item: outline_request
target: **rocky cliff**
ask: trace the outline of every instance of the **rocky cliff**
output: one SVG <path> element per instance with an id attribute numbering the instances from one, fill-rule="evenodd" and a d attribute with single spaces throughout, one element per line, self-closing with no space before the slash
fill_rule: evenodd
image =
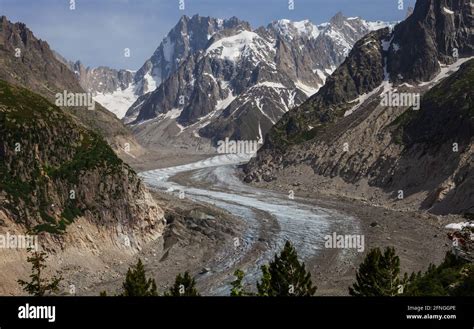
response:
<path id="1" fill-rule="evenodd" d="M 467 0 L 443 1 L 418 0 L 412 15 L 393 29 L 385 29 L 373 32 L 357 42 L 347 59 L 328 79 L 324 87 L 301 106 L 286 114 L 270 131 L 257 157 L 245 168 L 247 181 L 271 181 L 301 184 L 309 191 L 319 191 L 360 198 L 376 203 L 388 203 L 394 207 L 418 207 L 439 213 L 455 212 L 459 213 L 472 212 L 474 197 L 467 187 L 472 181 L 472 93 L 469 86 L 472 82 L 472 61 L 467 62 L 474 54 L 472 49 L 473 5 Z M 395 97 L 406 97 L 405 101 L 387 104 L 382 100 Z M 417 106 L 414 101 L 421 96 L 422 102 Z"/>
<path id="2" fill-rule="evenodd" d="M 164 226 L 163 211 L 159 208 L 133 170 L 119 159 L 101 136 L 77 124 L 70 115 L 41 97 L 23 88 L 12 85 L 4 81 L 0 81 L 0 160 L 0 211 L 2 219 L 0 226 L 3 230 L 21 230 L 32 234 L 49 233 L 56 237 L 50 248 L 62 248 L 58 242 L 66 238 L 69 227 L 77 221 L 85 221 L 99 230 L 103 230 L 115 246 L 132 252 L 140 248 L 143 244 L 160 236 Z"/>
<path id="3" fill-rule="evenodd" d="M 199 29 L 182 31 L 191 22 L 209 19 L 195 16 L 191 19 L 183 18 L 157 50 L 155 62 L 163 63 L 164 53 L 178 54 L 176 67 L 167 62 L 170 69 L 166 71 L 154 69 L 167 74 L 167 80 L 153 79 L 161 82 L 155 90 L 140 97 L 128 110 L 124 119 L 141 141 L 147 144 L 163 140 L 175 144 L 177 140 L 184 140 L 183 144 L 190 144 L 191 139 L 207 138 L 215 142 L 224 138 L 253 140 L 262 139 L 265 133 L 287 112 L 313 94 L 323 85 L 326 78 L 344 59 L 355 42 L 371 30 L 390 24 L 367 22 L 358 18 L 348 18 L 339 13 L 326 24 L 314 25 L 309 21 L 293 22 L 285 19 L 273 22 L 267 26 L 253 30 L 248 23 L 234 19 L 229 22 L 217 20 L 217 27 L 211 31 Z M 211 20 L 206 26 L 214 27 L 216 20 Z M 174 38 L 176 30 L 181 31 L 180 38 Z M 192 38 L 197 39 L 194 47 L 190 47 Z"/>
<path id="4" fill-rule="evenodd" d="M 32 32 L 22 23 L 12 23 L 3 15 L 0 19 L 0 78 L 10 83 L 25 87 L 45 97 L 54 103 L 56 93 L 70 92 L 75 93 L 85 93 L 84 89 L 80 86 L 78 78 L 68 66 L 61 62 L 50 48 L 47 42 L 37 39 Z M 80 123 L 106 137 L 107 141 L 116 149 L 124 148 L 124 140 L 135 146 L 136 142 L 131 134 L 115 116 L 97 103 L 93 111 L 77 106 L 66 107 L 68 111 L 77 118 Z"/>

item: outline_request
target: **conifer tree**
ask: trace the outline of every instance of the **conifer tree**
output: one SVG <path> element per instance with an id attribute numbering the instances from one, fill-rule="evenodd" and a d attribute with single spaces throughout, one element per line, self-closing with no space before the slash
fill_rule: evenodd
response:
<path id="1" fill-rule="evenodd" d="M 426 272 L 413 274 L 407 285 L 407 288 L 404 293 L 405 296 L 474 296 L 474 264 L 463 259 L 455 256 L 452 252 L 448 252 L 443 262 L 437 266 L 430 264 Z"/>
<path id="2" fill-rule="evenodd" d="M 470 265 L 464 268 L 460 273 L 462 277 L 459 283 L 454 287 L 450 290 L 450 296 L 465 296 L 474 297 L 474 264 L 470 264 Z"/>
<path id="3" fill-rule="evenodd" d="M 200 296 L 195 286 L 195 281 L 190 275 L 187 271 L 183 274 L 179 274 L 176 278 L 174 284 L 164 296 L 171 296 L 175 297 L 184 296 Z"/>
<path id="4" fill-rule="evenodd" d="M 24 291 L 31 295 L 36 296 L 44 296 L 52 294 L 59 290 L 59 285 L 62 280 L 62 277 L 55 276 L 49 280 L 43 277 L 43 270 L 47 267 L 45 264 L 47 257 L 48 257 L 46 253 L 42 251 L 33 251 L 32 249 L 27 250 L 33 254 L 27 258 L 27 262 L 32 263 L 32 272 L 30 276 L 31 281 L 29 282 L 22 280 L 16 281 L 22 286 Z"/>
<path id="5" fill-rule="evenodd" d="M 366 257 L 360 266 L 356 276 L 356 282 L 348 289 L 351 296 L 395 296 L 401 294 L 405 283 L 408 279 L 405 275 L 404 279 L 399 279 L 400 267 L 400 262 L 399 258 L 396 254 L 394 248 L 389 247 L 385 249 L 383 255 L 379 248 L 375 248 L 369 251 Z"/>
<path id="6" fill-rule="evenodd" d="M 258 296 L 260 296 L 265 297 L 270 296 L 269 293 L 271 289 L 271 283 L 270 285 L 271 280 L 271 276 L 269 270 L 269 265 L 265 265 L 261 266 L 262 276 L 262 277 L 260 282 L 257 282 L 257 286 Z"/>
<path id="7" fill-rule="evenodd" d="M 234 276 L 237 278 L 235 280 L 231 282 L 232 289 L 231 290 L 231 296 L 238 297 L 244 296 L 249 294 L 244 291 L 242 282 L 245 274 L 242 270 L 238 269 L 234 272 Z"/>
<path id="8" fill-rule="evenodd" d="M 128 269 L 125 281 L 122 286 L 123 292 L 120 296 L 157 296 L 158 294 L 155 280 L 151 278 L 149 279 L 146 278 L 146 272 L 143 264 L 140 258 L 136 265 L 131 267 Z"/>
<path id="9" fill-rule="evenodd" d="M 310 273 L 306 271 L 304 263 L 299 262 L 296 250 L 289 241 L 287 241 L 280 255 L 276 255 L 273 261 L 266 266 L 262 266 L 262 279 L 257 285 L 257 289 L 260 296 L 311 296 L 315 294 L 317 287 L 312 284 Z"/>

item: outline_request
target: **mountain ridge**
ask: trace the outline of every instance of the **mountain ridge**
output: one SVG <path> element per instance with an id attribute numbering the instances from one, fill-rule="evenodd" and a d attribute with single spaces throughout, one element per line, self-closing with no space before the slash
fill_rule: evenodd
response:
<path id="1" fill-rule="evenodd" d="M 299 107 L 288 113 L 272 128 L 257 155 L 245 168 L 247 182 L 270 182 L 286 181 L 294 176 L 291 172 L 303 170 L 307 176 L 304 182 L 309 190 L 326 189 L 330 193 L 360 198 L 397 208 L 418 207 L 439 213 L 471 211 L 464 206 L 456 207 L 474 201 L 472 195 L 462 186 L 472 178 L 456 174 L 470 168 L 466 159 L 472 158 L 472 136 L 458 145 L 456 150 L 445 140 L 442 152 L 433 159 L 422 152 L 418 153 L 402 142 L 408 138 L 397 127 L 401 124 L 413 120 L 413 104 L 384 105 L 381 98 L 388 94 L 405 95 L 422 97 L 420 113 L 430 104 L 423 96 L 430 97 L 430 89 L 444 90 L 446 98 L 455 93 L 448 77 L 461 68 L 462 76 L 454 73 L 453 77 L 469 81 L 472 77 L 469 73 L 473 63 L 463 64 L 474 56 L 472 49 L 472 37 L 466 37 L 466 32 L 472 29 L 472 5 L 467 0 L 443 1 L 419 0 L 412 15 L 398 25 L 391 31 L 387 29 L 372 32 L 357 43 L 345 61 L 327 80 L 326 85 Z M 409 57 L 413 49 L 432 61 L 410 61 L 407 67 L 400 67 L 403 58 Z M 448 50 L 433 43 L 416 41 L 419 34 L 424 34 L 430 41 L 448 40 L 452 48 Z M 462 93 L 457 95 L 472 107 L 471 95 L 463 83 Z M 450 168 L 443 168 L 445 162 L 439 159 L 448 159 L 459 157 L 462 161 L 454 160 Z M 444 119 L 455 120 L 461 114 L 451 111 L 451 116 Z M 430 168 L 429 173 L 416 166 L 417 162 Z M 456 143 L 456 134 L 462 131 L 454 131 L 450 143 Z M 443 171 L 450 174 L 434 177 Z M 425 121 L 424 127 L 430 132 L 429 125 Z M 424 133 L 418 129 L 411 128 L 419 134 Z M 443 124 L 436 126 L 440 132 Z M 410 34 L 405 33 L 409 26 Z"/>
<path id="2" fill-rule="evenodd" d="M 145 240 L 154 239 L 162 233 L 164 219 L 163 212 L 156 204 L 134 171 L 116 156 L 114 152 L 101 136 L 76 123 L 72 117 L 46 99 L 22 87 L 16 86 L 0 80 L 0 124 L 1 136 L 0 153 L 2 157 L 1 172 L 0 197 L 2 201 L 0 208 L 1 217 L 8 219 L 28 232 L 37 233 L 46 232 L 59 236 L 67 232 L 69 226 L 74 224 L 77 218 L 85 218 L 93 225 L 110 228 L 108 233 L 119 247 L 137 250 Z M 127 246 L 120 242 L 121 235 L 128 235 L 133 244 Z M 52 243 L 51 248 L 61 247 Z"/>
<path id="3" fill-rule="evenodd" d="M 325 79 L 345 56 L 351 44 L 367 33 L 372 25 L 358 18 L 347 19 L 339 13 L 332 23 L 321 24 L 319 28 L 308 21 L 296 22 L 282 20 L 271 23 L 266 28 L 260 27 L 252 31 L 249 24 L 241 22 L 230 28 L 218 31 L 208 39 L 207 48 L 194 53 L 190 53 L 175 72 L 154 91 L 139 97 L 127 112 L 124 120 L 134 131 L 137 137 L 142 143 L 155 145 L 155 140 L 169 139 L 174 140 L 184 138 L 182 144 L 190 144 L 191 140 L 210 139 L 213 143 L 225 137 L 237 139 L 257 139 L 262 137 L 280 117 L 292 107 L 301 103 L 323 85 Z M 283 22 L 289 32 L 281 33 Z M 151 125 L 147 122 L 156 119 Z M 313 51 L 318 47 L 319 51 Z"/>
<path id="4" fill-rule="evenodd" d="M 84 93 L 85 91 L 80 85 L 77 77 L 70 68 L 57 58 L 57 54 L 49 46 L 47 42 L 37 39 L 31 30 L 24 23 L 12 23 L 4 16 L 0 16 L 0 78 L 8 82 L 25 87 L 47 98 L 54 103 L 56 99 L 56 94 L 65 92 Z M 138 148 L 138 144 L 125 126 L 111 113 L 99 104 L 95 104 L 95 110 L 90 111 L 78 106 L 68 107 L 69 112 L 80 123 L 104 136 L 115 149 L 123 149 L 124 139 Z"/>

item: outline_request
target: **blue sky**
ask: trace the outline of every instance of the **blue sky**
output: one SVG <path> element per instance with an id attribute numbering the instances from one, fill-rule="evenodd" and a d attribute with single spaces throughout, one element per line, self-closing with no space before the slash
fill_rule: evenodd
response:
<path id="1" fill-rule="evenodd" d="M 196 14 L 221 18 L 236 16 L 243 20 L 249 21 L 254 28 L 282 18 L 294 20 L 308 19 L 317 24 L 328 21 L 336 12 L 341 11 L 347 16 L 357 16 L 370 20 L 402 20 L 405 16 L 407 7 L 414 5 L 415 0 L 404 0 L 404 11 L 398 9 L 398 0 L 294 0 L 294 10 L 289 10 L 288 5 L 289 0 L 184 0 L 186 10 L 179 10 L 179 0 L 75 0 L 76 10 L 70 10 L 70 0 L 0 0 L 0 15 L 4 15 L 13 22 L 21 21 L 31 29 L 37 37 L 47 41 L 51 47 L 67 58 L 73 60 L 80 59 L 86 66 L 96 66 L 103 65 L 117 68 L 138 69 L 153 52 L 167 33 L 177 22 L 182 15 L 192 16 Z M 128 58 L 124 56 L 124 48 L 129 48 L 131 52 Z"/>

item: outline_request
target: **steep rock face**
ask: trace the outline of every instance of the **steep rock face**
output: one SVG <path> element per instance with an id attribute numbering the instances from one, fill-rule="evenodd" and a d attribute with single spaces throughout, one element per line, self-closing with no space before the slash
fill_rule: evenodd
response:
<path id="1" fill-rule="evenodd" d="M 134 80 L 134 72 L 127 70 L 117 70 L 102 66 L 95 68 L 84 67 L 80 60 L 71 65 L 71 69 L 79 76 L 80 83 L 84 90 L 95 93 L 99 93 L 101 94 L 114 92 L 120 90 L 125 90 L 131 85 Z"/>
<path id="2" fill-rule="evenodd" d="M 180 60 L 181 65 L 153 92 L 140 97 L 127 112 L 125 120 L 131 127 L 150 140 L 162 136 L 161 131 L 154 131 L 158 122 L 175 121 L 177 134 L 174 139 L 186 136 L 204 137 L 216 141 L 227 137 L 237 139 L 261 139 L 274 123 L 293 107 L 300 104 L 309 96 L 315 93 L 328 76 L 345 57 L 354 43 L 369 31 L 386 23 L 369 23 L 357 18 L 346 18 L 339 13 L 328 23 L 317 26 L 308 21 L 294 22 L 282 20 L 271 23 L 265 28 L 251 29 L 248 23 L 241 22 L 233 25 L 225 24 L 223 29 L 214 33 L 203 48 L 194 53 L 190 50 L 188 58 Z"/>
<path id="3" fill-rule="evenodd" d="M 432 79 L 440 70 L 440 63 L 447 64 L 453 63 L 456 57 L 465 57 L 474 55 L 474 17 L 473 6 L 470 1 L 460 0 L 449 1 L 445 0 L 431 0 L 427 1 L 418 1 L 413 14 L 403 22 L 396 26 L 389 51 L 388 64 L 389 71 L 398 73 L 393 75 L 393 81 L 424 81 Z"/>
<path id="4" fill-rule="evenodd" d="M 471 213 L 473 209 L 474 195 L 471 190 L 473 167 L 473 111 L 472 90 L 474 60 L 460 66 L 458 71 L 425 93 L 421 101 L 420 110 L 416 111 L 409 106 L 395 107 L 382 106 L 380 102 L 381 91 L 359 107 L 357 111 L 332 123 L 320 127 L 312 140 L 287 146 L 283 150 L 267 149 L 259 153 L 256 159 L 248 164 L 245 169 L 247 181 L 266 181 L 281 185 L 285 182 L 299 183 L 301 190 L 347 196 L 402 209 L 423 208 L 435 213 Z M 424 93 L 426 89 L 418 88 L 399 87 L 390 91 Z M 294 174 L 304 172 L 303 176 Z"/>
<path id="5" fill-rule="evenodd" d="M 321 125 L 334 121 L 350 108 L 350 103 L 360 95 L 369 92 L 382 83 L 384 79 L 384 66 L 382 40 L 388 38 L 391 31 L 387 28 L 372 32 L 357 42 L 348 57 L 332 75 L 326 80 L 326 84 L 320 89 L 318 93 L 308 99 L 304 104 L 289 112 L 270 130 L 262 150 L 263 153 L 267 149 L 280 149 L 292 144 L 297 143 L 313 138 Z"/>
<path id="6" fill-rule="evenodd" d="M 216 33 L 225 29 L 234 29 L 239 26 L 248 27 L 248 23 L 241 21 L 235 17 L 225 20 L 208 17 L 204 17 L 197 15 L 190 17 L 186 16 L 182 16 L 177 25 L 170 31 L 166 37 L 160 44 L 154 53 L 137 72 L 135 76 L 135 83 L 139 88 L 138 94 L 141 95 L 152 91 L 171 75 L 189 55 L 206 48 L 210 38 Z"/>
<path id="7" fill-rule="evenodd" d="M 116 115 L 119 119 L 123 119 L 127 111 L 137 99 L 150 92 L 156 90 L 158 86 L 177 70 L 187 57 L 205 48 L 213 35 L 226 29 L 232 29 L 239 26 L 248 27 L 248 23 L 241 21 L 234 17 L 225 20 L 195 15 L 193 17 L 183 16 L 172 30 L 166 36 L 149 59 L 148 58 L 138 71 L 122 70 L 117 70 L 106 67 L 90 68 L 85 68 L 79 62 L 73 63 L 63 60 L 71 70 L 77 74 L 82 87 L 94 94 L 94 99 Z M 126 118 L 124 122 L 129 122 L 131 118 Z"/>
<path id="8" fill-rule="evenodd" d="M 93 94 L 94 100 L 116 115 L 119 119 L 123 118 L 126 110 L 136 99 L 137 88 L 134 84 L 134 80 L 135 72 L 128 70 L 117 70 L 106 67 L 100 67 L 94 68 L 84 67 L 79 61 L 70 65 L 72 71 L 76 74 L 83 89 Z"/>
<path id="9" fill-rule="evenodd" d="M 133 170 L 119 159 L 103 139 L 97 134 L 89 131 L 74 122 L 72 118 L 43 98 L 25 89 L 0 81 L 0 153 L 1 157 L 0 172 L 0 212 L 14 223 L 21 226 L 25 231 L 34 233 L 47 232 L 56 234 L 58 240 L 73 222 L 80 218 L 84 218 L 90 223 L 108 232 L 117 246 L 131 251 L 139 249 L 144 243 L 160 236 L 164 226 L 163 211 L 158 207 Z"/>
<path id="10" fill-rule="evenodd" d="M 48 44 L 44 41 L 36 39 L 32 32 L 22 23 L 13 24 L 3 15 L 0 19 L 0 60 L 2 65 L 0 67 L 0 77 L 5 80 L 27 86 L 31 89 L 46 95 L 51 96 L 54 90 L 66 89 L 73 91 L 81 91 L 74 77 L 64 65 L 57 65 L 57 62 L 51 51 Z"/>
<path id="11" fill-rule="evenodd" d="M 258 154 L 245 168 L 247 181 L 264 181 L 296 179 L 290 172 L 306 170 L 310 172 L 302 183 L 306 189 L 351 196 L 389 204 L 395 207 L 420 207 L 437 213 L 472 212 L 473 194 L 467 187 L 472 183 L 472 94 L 468 85 L 472 85 L 472 61 L 463 65 L 472 55 L 470 42 L 464 36 L 463 31 L 471 26 L 454 25 L 460 30 L 445 29 L 445 24 L 425 25 L 425 17 L 456 17 L 458 24 L 462 17 L 472 17 L 470 1 L 418 1 L 413 14 L 392 31 L 384 30 L 369 34 L 358 42 L 346 60 L 333 74 L 322 89 L 301 106 L 287 114 L 268 134 L 267 141 Z M 405 24 L 420 27 L 432 26 L 430 31 L 425 30 L 426 41 L 417 39 L 418 45 L 409 48 L 395 42 L 402 39 Z M 414 104 L 386 105 L 380 98 L 395 94 L 424 95 L 419 111 L 413 110 Z M 449 40 L 451 35 L 459 36 L 450 42 L 458 45 L 463 58 L 457 60 L 448 51 L 431 47 L 432 37 L 436 35 L 439 40 Z M 435 59 L 435 65 L 418 61 L 412 51 L 413 47 Z M 392 64 L 411 55 L 412 60 L 406 68 Z"/>
<path id="12" fill-rule="evenodd" d="M 400 164 L 393 174 L 393 181 L 409 180 L 417 191 L 421 186 L 429 184 L 433 186 L 423 203 L 421 207 L 430 208 L 433 212 L 446 213 L 453 212 L 474 213 L 474 192 L 472 188 L 474 181 L 474 94 L 472 87 L 474 80 L 474 59 L 466 63 L 455 73 L 428 91 L 424 96 L 421 105 L 421 111 L 407 114 L 411 116 L 411 120 L 407 120 L 399 125 L 398 131 L 405 147 L 400 160 Z M 422 163 L 411 167 L 402 165 L 413 159 L 421 159 Z M 425 169 L 422 174 L 415 168 L 421 164 Z"/>
<path id="13" fill-rule="evenodd" d="M 434 78 L 440 71 L 442 64 L 452 64 L 457 58 L 472 56 L 472 33 L 466 36 L 472 28 L 472 5 L 467 1 L 460 0 L 453 3 L 451 7 L 445 2 L 418 1 L 414 13 L 403 22 L 395 26 L 393 32 L 387 29 L 373 32 L 362 39 L 357 43 L 347 59 L 327 80 L 325 86 L 321 88 L 319 92 L 309 99 L 299 108 L 286 115 L 269 134 L 269 143 L 265 148 L 277 147 L 293 141 L 299 142 L 312 138 L 316 132 L 312 127 L 316 127 L 323 122 L 331 122 L 342 116 L 350 103 L 362 95 L 375 91 L 383 82 L 399 84 L 404 83 L 422 82 Z M 458 46 L 456 58 L 452 48 L 448 51 L 444 46 L 438 46 L 437 40 L 448 40 L 452 35 L 456 36 L 449 44 Z"/>
<path id="14" fill-rule="evenodd" d="M 36 38 L 30 30 L 22 23 L 11 23 L 3 15 L 0 19 L 0 78 L 11 83 L 25 87 L 45 97 L 54 102 L 56 93 L 61 93 L 65 91 L 77 93 L 85 92 L 74 73 L 65 65 L 59 61 L 47 43 Z M 133 143 L 134 139 L 120 121 L 111 113 L 96 103 L 94 111 L 76 107 L 67 107 L 68 111 L 79 119 L 81 123 L 106 137 L 109 143 L 116 147 L 120 147 L 119 137 L 124 138 Z"/>

